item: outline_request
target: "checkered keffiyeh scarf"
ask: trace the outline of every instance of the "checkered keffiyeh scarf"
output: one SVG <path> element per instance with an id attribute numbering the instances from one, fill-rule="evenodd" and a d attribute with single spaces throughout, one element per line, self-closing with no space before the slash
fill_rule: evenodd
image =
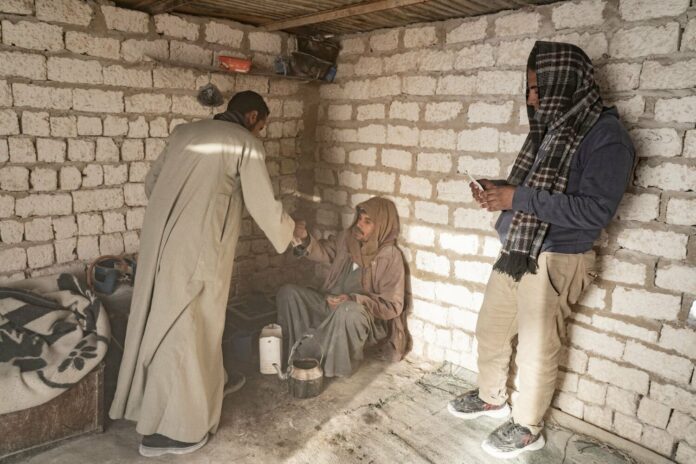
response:
<path id="1" fill-rule="evenodd" d="M 553 194 L 565 192 L 572 158 L 583 138 L 598 119 L 603 107 L 598 87 L 594 79 L 592 62 L 581 49 L 571 44 L 536 41 L 530 56 L 530 62 L 536 71 L 538 83 L 539 109 L 535 112 L 533 107 L 528 106 L 530 131 L 516 160 L 507 181 L 511 185 L 523 185 L 538 190 L 547 190 Z M 549 224 L 541 221 L 533 214 L 515 211 L 502 251 L 493 268 L 511 276 L 518 282 L 526 272 L 536 273 L 537 261 Z M 542 143 L 548 154 L 534 167 L 535 160 Z M 531 176 L 525 181 L 532 168 Z"/>

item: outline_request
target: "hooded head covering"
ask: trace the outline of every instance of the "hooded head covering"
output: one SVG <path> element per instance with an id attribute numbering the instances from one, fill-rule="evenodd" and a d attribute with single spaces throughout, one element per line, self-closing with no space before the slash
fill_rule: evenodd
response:
<path id="1" fill-rule="evenodd" d="M 357 227 L 357 223 L 361 212 L 365 212 L 373 221 L 375 227 L 367 242 L 360 242 L 351 235 L 348 239 L 348 245 L 353 261 L 363 268 L 369 267 L 377 254 L 383 247 L 395 244 L 399 234 L 399 217 L 395 206 L 393 202 L 387 199 L 380 197 L 373 197 L 368 200 L 357 205 L 356 210 L 356 217 L 351 227 Z"/>
<path id="2" fill-rule="evenodd" d="M 538 111 L 528 105 L 530 131 L 508 177 L 508 183 L 516 186 L 521 184 L 539 190 L 544 190 L 554 193 L 562 193 L 566 189 L 571 160 L 582 140 L 598 119 L 603 108 L 591 61 L 581 49 L 571 44 L 536 41 L 527 63 L 537 73 L 539 104 Z M 548 223 L 541 222 L 535 215 L 516 210 L 500 256 L 494 266 L 496 270 L 508 274 L 518 281 L 527 272 L 535 272 L 537 268 L 537 259 L 545 236 L 548 230 Z M 535 165 L 537 153 L 543 143 L 547 155 Z"/>

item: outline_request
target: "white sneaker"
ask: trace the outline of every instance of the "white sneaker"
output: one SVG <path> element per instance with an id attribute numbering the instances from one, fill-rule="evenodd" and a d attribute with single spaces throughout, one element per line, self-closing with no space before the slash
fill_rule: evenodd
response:
<path id="1" fill-rule="evenodd" d="M 144 437 L 139 447 L 139 454 L 145 457 L 156 457 L 168 454 L 182 455 L 191 453 L 203 447 L 207 443 L 208 437 L 207 433 L 199 443 L 187 443 L 174 440 L 162 435 L 155 434 Z"/>

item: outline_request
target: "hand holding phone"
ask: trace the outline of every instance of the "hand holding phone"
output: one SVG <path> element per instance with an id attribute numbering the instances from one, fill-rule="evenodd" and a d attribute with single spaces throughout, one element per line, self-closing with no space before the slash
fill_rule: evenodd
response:
<path id="1" fill-rule="evenodd" d="M 475 185 L 479 190 L 483 191 L 485 190 L 483 186 L 472 176 L 470 174 L 466 169 L 462 173 L 467 177 L 469 181 Z"/>

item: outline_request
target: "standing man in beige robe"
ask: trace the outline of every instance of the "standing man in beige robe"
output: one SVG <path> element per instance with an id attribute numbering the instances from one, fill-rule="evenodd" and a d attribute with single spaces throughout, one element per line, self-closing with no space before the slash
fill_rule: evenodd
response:
<path id="1" fill-rule="evenodd" d="M 148 173 L 145 187 L 149 200 L 144 219 L 137 273 L 116 393 L 109 413 L 112 419 L 126 418 L 137 422 L 136 430 L 144 436 L 140 448 L 141 455 L 151 457 L 166 454 L 184 454 L 197 450 L 206 443 L 209 432 L 215 432 L 220 418 L 225 377 L 221 346 L 226 306 L 244 205 L 279 253 L 284 251 L 292 239 L 294 223 L 275 198 L 265 163 L 265 151 L 258 136 L 270 111 L 261 96 L 249 90 L 233 95 L 225 112 L 216 115 L 214 119 L 179 125 L 169 136 L 167 145 Z"/>

